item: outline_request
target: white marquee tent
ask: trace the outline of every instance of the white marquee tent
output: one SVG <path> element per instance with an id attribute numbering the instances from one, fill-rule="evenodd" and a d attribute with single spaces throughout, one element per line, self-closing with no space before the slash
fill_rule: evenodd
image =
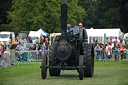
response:
<path id="1" fill-rule="evenodd" d="M 37 30 L 39 31 L 30 31 L 28 36 L 34 37 L 38 37 L 39 38 L 43 35 L 44 36 L 48 36 L 50 34 L 48 33 L 47 33 L 41 29 Z"/>
<path id="2" fill-rule="evenodd" d="M 33 37 L 35 37 L 37 31 L 30 31 L 28 36 Z"/>
<path id="3" fill-rule="evenodd" d="M 50 35 L 41 29 L 40 29 L 36 32 L 35 37 L 41 38 L 39 37 L 41 36 L 44 35 L 42 36 L 46 36 Z"/>
<path id="4" fill-rule="evenodd" d="M 95 36 L 95 40 L 96 40 L 100 43 L 104 43 L 104 36 L 105 34 L 108 39 L 108 42 L 116 40 L 115 39 L 116 36 L 119 40 L 119 37 L 122 37 L 123 39 L 123 34 L 120 29 L 121 28 L 109 29 L 96 29 L 90 28 L 92 29 L 86 29 L 88 36 L 88 43 L 92 43 L 92 40 Z M 50 36 L 52 35 L 54 34 L 50 34 Z M 61 34 L 59 33 L 58 33 L 59 35 Z"/>
<path id="5" fill-rule="evenodd" d="M 87 30 L 88 38 L 88 43 L 91 43 L 93 38 L 95 37 L 95 38 L 99 43 L 103 43 L 104 41 L 104 37 L 105 33 L 107 38 L 108 36 L 108 40 L 110 43 L 111 39 L 113 39 L 111 40 L 115 39 L 116 36 L 118 39 L 120 39 L 118 38 L 123 36 L 123 34 L 120 29 L 121 28 L 109 29 L 96 29 L 90 28 L 92 29 L 85 29 Z"/>

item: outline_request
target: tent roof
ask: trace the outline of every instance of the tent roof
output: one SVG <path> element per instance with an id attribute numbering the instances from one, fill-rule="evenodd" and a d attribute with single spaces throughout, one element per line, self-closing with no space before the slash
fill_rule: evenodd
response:
<path id="1" fill-rule="evenodd" d="M 28 36 L 35 37 L 35 35 L 37 31 L 30 31 Z"/>
<path id="2" fill-rule="evenodd" d="M 41 29 L 39 29 L 36 34 L 37 35 L 34 35 L 39 37 L 39 35 L 49 36 L 49 33 L 46 32 Z"/>
<path id="3" fill-rule="evenodd" d="M 28 36 L 34 37 L 38 37 L 38 38 L 43 35 L 45 36 L 49 36 L 49 33 L 47 33 L 41 29 L 37 30 L 39 31 L 30 31 Z"/>
<path id="4" fill-rule="evenodd" d="M 87 31 L 88 36 L 104 36 L 105 32 L 106 34 L 106 36 L 118 36 L 122 34 L 120 29 L 119 28 L 111 29 L 96 29 L 90 28 L 92 29 L 86 29 Z"/>

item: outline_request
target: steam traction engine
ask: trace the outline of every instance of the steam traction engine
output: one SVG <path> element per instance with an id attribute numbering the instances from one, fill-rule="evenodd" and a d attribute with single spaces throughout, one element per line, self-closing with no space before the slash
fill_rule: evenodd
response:
<path id="1" fill-rule="evenodd" d="M 74 35 L 70 35 L 73 33 L 69 32 L 68 34 L 66 30 L 67 26 L 67 5 L 64 1 L 63 4 L 61 6 L 61 35 L 56 37 L 56 41 L 58 41 L 50 46 L 49 57 L 49 67 L 47 64 L 47 60 L 46 56 L 43 56 L 42 60 L 41 69 L 41 73 L 42 79 L 45 79 L 47 75 L 47 68 L 49 68 L 49 72 L 50 76 L 59 76 L 61 72 L 61 70 L 77 70 L 77 71 L 79 74 L 79 79 L 82 80 L 84 76 L 85 77 L 92 77 L 94 72 L 94 52 L 93 45 L 87 43 L 87 34 L 85 29 L 80 29 L 78 33 Z"/>

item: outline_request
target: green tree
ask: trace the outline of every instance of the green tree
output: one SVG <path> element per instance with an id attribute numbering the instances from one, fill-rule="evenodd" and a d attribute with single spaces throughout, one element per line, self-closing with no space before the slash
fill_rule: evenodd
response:
<path id="1" fill-rule="evenodd" d="M 60 32 L 60 17 L 61 13 L 60 11 L 61 0 L 13 0 L 12 3 L 12 7 L 11 11 L 7 12 L 9 13 L 8 18 L 12 20 L 12 22 L 10 24 L 12 27 L 14 31 L 26 30 L 30 31 L 31 30 L 37 30 L 41 28 L 44 30 L 48 32 Z M 70 23 L 74 25 L 83 20 L 83 16 L 85 16 L 85 12 L 83 8 L 82 7 L 77 5 L 78 1 L 79 0 L 70 0 L 68 4 L 68 23 Z"/>
<path id="2" fill-rule="evenodd" d="M 99 8 L 98 3 L 98 1 L 92 0 L 79 0 L 79 5 L 82 6 L 87 13 L 87 16 L 84 16 L 83 20 L 84 18 L 83 23 L 86 28 L 94 27 L 97 27 L 98 25 L 98 15 L 97 17 L 98 13 L 97 15 L 98 11 L 98 6 Z"/>
<path id="3" fill-rule="evenodd" d="M 78 4 L 79 0 L 69 0 L 68 4 L 69 2 L 68 7 L 68 21 L 67 22 L 72 24 L 73 26 L 78 25 L 79 22 L 83 22 L 83 18 L 88 15 L 86 13 L 86 12 L 83 8 L 82 6 L 78 6 Z"/>
<path id="4" fill-rule="evenodd" d="M 100 25 L 104 27 L 109 27 L 110 28 L 115 27 L 119 27 L 120 25 L 120 7 L 118 3 L 116 2 L 120 0 L 102 0 L 104 1 L 100 1 L 99 7 L 100 5 L 99 9 L 100 7 L 99 12 L 101 13 L 102 17 L 99 16 L 100 20 Z M 101 10 L 103 11 L 100 11 Z"/>
<path id="5" fill-rule="evenodd" d="M 127 25 L 128 21 L 128 0 L 79 0 L 79 5 L 82 6 L 87 13 L 87 16 L 84 17 L 83 20 L 84 18 L 83 22 L 85 26 L 85 27 L 90 28 L 90 27 L 99 28 L 122 28 L 120 29 L 124 32 L 128 32 L 128 23 Z"/>
<path id="6" fill-rule="evenodd" d="M 128 1 L 126 0 L 100 0 L 100 4 L 99 5 L 101 9 L 102 10 L 103 10 L 102 14 L 104 17 L 105 18 L 100 18 L 100 24 L 104 27 L 117 28 L 118 27 L 119 29 L 120 27 L 123 32 L 127 32 L 128 30 L 127 31 L 128 25 L 127 26 L 128 20 L 128 16 L 127 18 L 128 11 L 125 9 L 128 9 L 127 6 Z"/>
<path id="7" fill-rule="evenodd" d="M 11 29 L 8 23 L 11 21 L 9 20 L 8 20 L 6 11 L 9 11 L 11 7 L 12 3 L 11 5 L 11 0 L 0 0 L 0 31 L 4 31 L 5 30 L 10 31 Z"/>

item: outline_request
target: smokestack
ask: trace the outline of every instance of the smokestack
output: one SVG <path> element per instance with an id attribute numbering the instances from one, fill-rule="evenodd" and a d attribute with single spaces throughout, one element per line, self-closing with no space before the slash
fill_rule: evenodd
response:
<path id="1" fill-rule="evenodd" d="M 62 35 L 66 35 L 67 31 L 66 33 L 67 27 L 67 3 L 66 5 L 67 0 L 63 0 L 63 2 L 61 6 L 61 33 Z"/>

